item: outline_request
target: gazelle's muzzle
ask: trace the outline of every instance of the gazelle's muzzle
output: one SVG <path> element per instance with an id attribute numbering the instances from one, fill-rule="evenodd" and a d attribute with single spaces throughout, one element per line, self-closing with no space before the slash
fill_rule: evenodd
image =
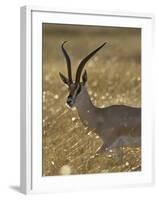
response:
<path id="1" fill-rule="evenodd" d="M 74 102 L 73 101 L 72 97 L 70 96 L 68 96 L 67 100 L 67 104 L 69 107 L 73 107 Z"/>

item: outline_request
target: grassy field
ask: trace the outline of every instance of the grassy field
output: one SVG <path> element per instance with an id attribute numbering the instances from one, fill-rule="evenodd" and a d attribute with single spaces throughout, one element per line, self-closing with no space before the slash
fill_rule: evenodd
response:
<path id="1" fill-rule="evenodd" d="M 76 109 L 70 110 L 65 104 L 68 93 L 66 86 L 61 81 L 59 77 L 59 71 L 67 75 L 66 65 L 65 60 L 61 51 L 60 46 L 63 41 L 69 41 L 66 45 L 66 49 L 68 50 L 72 63 L 73 77 L 75 77 L 77 67 L 81 59 L 94 49 L 107 40 L 108 45 L 101 50 L 88 62 L 86 66 L 88 76 L 87 89 L 95 106 L 102 107 L 109 106 L 115 104 L 123 104 L 137 107 L 141 107 L 141 30 L 133 28 L 124 28 L 80 26 L 73 26 L 45 24 L 43 26 L 43 132 L 42 137 L 43 141 L 42 154 L 43 167 L 42 165 L 43 176 L 47 176 L 71 174 L 85 174 L 94 173 L 117 172 L 133 171 L 138 169 L 141 164 L 141 148 L 127 148 L 113 149 L 98 156 L 94 157 L 96 150 L 102 145 L 102 141 L 94 131 L 90 130 L 81 123 Z M 124 155 L 121 160 L 120 152 Z"/>

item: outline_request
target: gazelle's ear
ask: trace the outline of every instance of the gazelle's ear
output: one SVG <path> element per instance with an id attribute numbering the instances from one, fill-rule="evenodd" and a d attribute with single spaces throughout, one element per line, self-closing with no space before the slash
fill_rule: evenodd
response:
<path id="1" fill-rule="evenodd" d="M 84 86 L 87 81 L 87 74 L 86 70 L 85 70 L 82 76 L 82 77 L 83 82 Z"/>
<path id="2" fill-rule="evenodd" d="M 63 74 L 59 72 L 60 77 L 63 82 L 68 85 L 69 85 L 69 81 L 68 78 L 66 78 Z"/>

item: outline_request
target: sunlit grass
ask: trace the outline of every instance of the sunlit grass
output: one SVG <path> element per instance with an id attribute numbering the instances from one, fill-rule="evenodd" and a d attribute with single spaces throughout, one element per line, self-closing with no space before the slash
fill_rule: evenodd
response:
<path id="1" fill-rule="evenodd" d="M 70 174 L 81 174 L 114 172 L 133 171 L 140 168 L 141 162 L 141 148 L 126 148 L 114 149 L 108 152 L 95 156 L 96 151 L 101 147 L 102 141 L 94 130 L 90 130 L 82 124 L 79 117 L 76 109 L 69 109 L 65 104 L 68 93 L 66 86 L 61 81 L 58 73 L 61 72 L 67 75 L 65 60 L 60 50 L 60 45 L 62 41 L 67 40 L 71 41 L 66 47 L 71 55 L 72 60 L 73 76 L 74 76 L 79 62 L 88 52 L 95 48 L 107 39 L 111 45 L 103 49 L 87 63 L 86 67 L 88 75 L 87 89 L 91 97 L 92 102 L 99 107 L 103 107 L 115 104 L 123 104 L 131 106 L 141 106 L 141 83 L 140 43 L 140 32 L 137 30 L 127 31 L 125 28 L 125 33 L 123 30 L 115 32 L 114 29 L 103 32 L 102 33 L 94 31 L 91 37 L 83 36 L 84 31 L 78 27 L 79 33 L 74 34 L 65 34 L 67 31 L 67 27 L 59 30 L 63 30 L 63 34 L 55 34 L 53 30 L 58 26 L 50 28 L 51 26 L 46 27 L 44 40 L 43 57 L 43 147 L 42 151 L 43 155 L 43 175 L 46 176 Z"/>

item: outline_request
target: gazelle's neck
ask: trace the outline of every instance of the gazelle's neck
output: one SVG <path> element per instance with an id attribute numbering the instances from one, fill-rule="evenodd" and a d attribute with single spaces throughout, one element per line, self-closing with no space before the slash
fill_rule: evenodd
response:
<path id="1" fill-rule="evenodd" d="M 94 117 L 97 111 L 97 109 L 93 104 L 91 101 L 91 100 L 86 88 L 84 87 L 82 90 L 81 94 L 79 94 L 79 96 L 77 100 L 75 105 L 78 111 L 78 113 L 82 122 L 87 126 L 90 128 L 95 128 L 94 126 L 95 124 Z"/>

